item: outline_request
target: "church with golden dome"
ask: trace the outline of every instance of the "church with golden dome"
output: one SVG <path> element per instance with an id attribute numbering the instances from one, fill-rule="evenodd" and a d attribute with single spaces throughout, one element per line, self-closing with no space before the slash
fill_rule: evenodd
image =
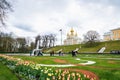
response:
<path id="1" fill-rule="evenodd" d="M 71 30 L 67 33 L 67 37 L 64 41 L 64 45 L 71 45 L 76 44 L 80 44 L 81 40 L 82 39 L 78 38 L 77 31 L 76 33 L 72 27 Z"/>

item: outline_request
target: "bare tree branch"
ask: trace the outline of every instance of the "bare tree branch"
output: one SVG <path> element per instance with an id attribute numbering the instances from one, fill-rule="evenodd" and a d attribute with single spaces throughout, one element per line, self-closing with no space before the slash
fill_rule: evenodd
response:
<path id="1" fill-rule="evenodd" d="M 8 0 L 0 0 L 0 27 L 3 26 L 5 26 L 5 20 L 7 16 L 8 12 L 13 11 L 12 8 L 12 6 Z"/>
<path id="2" fill-rule="evenodd" d="M 100 40 L 100 36 L 98 32 L 91 30 L 87 32 L 84 36 L 84 42 L 85 42 L 87 46 L 91 46 L 95 44 L 94 43 L 99 41 Z"/>

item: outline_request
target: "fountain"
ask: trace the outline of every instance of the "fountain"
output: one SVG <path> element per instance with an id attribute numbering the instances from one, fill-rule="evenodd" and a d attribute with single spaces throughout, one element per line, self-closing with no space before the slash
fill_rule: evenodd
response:
<path id="1" fill-rule="evenodd" d="M 102 47 L 98 52 L 99 53 L 103 53 L 105 51 L 106 47 Z"/>
<path id="2" fill-rule="evenodd" d="M 38 52 L 42 53 L 42 49 L 39 49 L 39 44 L 40 46 L 39 41 L 38 39 L 37 44 L 37 45 L 35 49 L 34 48 L 31 55 L 37 55 L 40 53 Z M 35 54 L 35 53 L 36 53 L 37 54 Z"/>
<path id="3" fill-rule="evenodd" d="M 55 52 L 58 53 L 63 50 L 61 49 Z"/>
<path id="4" fill-rule="evenodd" d="M 80 49 L 78 48 L 77 48 L 73 51 L 78 51 Z"/>

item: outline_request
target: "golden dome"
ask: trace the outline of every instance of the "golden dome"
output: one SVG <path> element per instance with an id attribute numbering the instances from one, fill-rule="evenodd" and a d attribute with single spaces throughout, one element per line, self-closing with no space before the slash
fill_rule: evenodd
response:
<path id="1" fill-rule="evenodd" d="M 72 34 L 74 31 L 72 27 L 70 31 Z"/>
<path id="2" fill-rule="evenodd" d="M 69 35 L 73 36 L 74 35 L 74 31 L 72 27 L 70 31 L 71 34 Z"/>

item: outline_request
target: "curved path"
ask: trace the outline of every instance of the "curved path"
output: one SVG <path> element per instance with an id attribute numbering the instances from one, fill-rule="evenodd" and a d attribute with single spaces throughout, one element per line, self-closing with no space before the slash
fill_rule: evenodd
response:
<path id="1" fill-rule="evenodd" d="M 37 65 L 50 67 L 67 67 L 76 66 L 72 64 L 63 64 L 65 65 L 61 64 L 55 64 L 57 65 L 51 64 L 37 64 Z"/>
<path id="2" fill-rule="evenodd" d="M 81 65 L 89 65 L 97 63 L 94 61 L 84 60 L 80 60 L 83 61 L 88 61 L 85 63 L 78 63 Z M 77 58 L 75 59 L 79 61 L 80 59 L 81 58 Z"/>
<path id="3" fill-rule="evenodd" d="M 76 66 L 76 64 L 55 64 L 57 65 L 53 64 L 36 64 L 42 66 L 57 67 L 65 67 Z M 84 65 L 88 65 L 95 64 L 97 62 L 86 60 L 81 60 L 84 61 L 88 61 L 85 63 L 79 63 L 77 64 Z M 62 63 L 66 61 L 61 60 L 61 62 L 60 61 L 60 59 L 58 60 L 58 59 L 55 61 L 59 61 L 58 63 L 60 63 L 63 62 Z M 75 59 L 79 61 L 80 59 L 81 58 L 77 58 Z"/>

